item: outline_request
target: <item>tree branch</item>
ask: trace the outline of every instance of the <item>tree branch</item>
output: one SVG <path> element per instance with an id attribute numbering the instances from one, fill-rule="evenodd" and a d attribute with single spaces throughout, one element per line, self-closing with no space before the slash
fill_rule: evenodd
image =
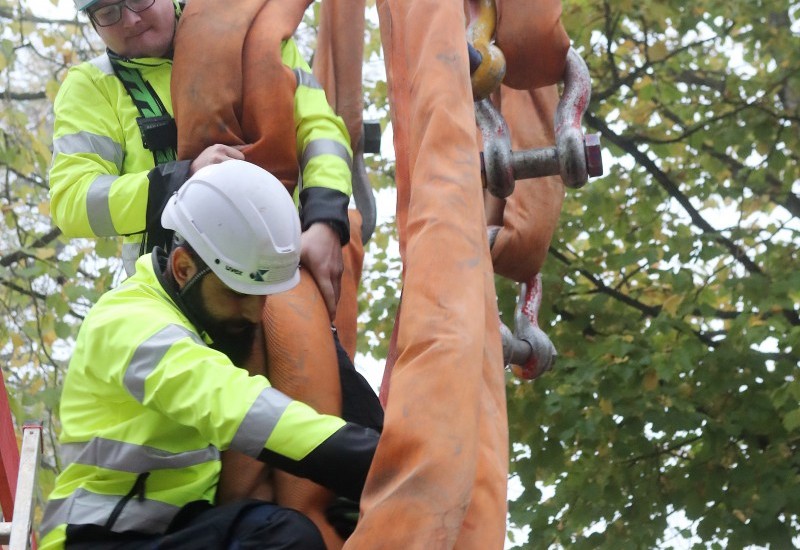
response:
<path id="1" fill-rule="evenodd" d="M 645 304 L 626 294 L 614 288 L 608 286 L 594 274 L 582 268 L 574 268 L 571 261 L 562 253 L 552 246 L 549 249 L 549 253 L 563 264 L 570 268 L 575 269 L 593 284 L 598 292 L 607 295 L 636 310 L 648 317 L 656 317 L 662 312 L 662 306 L 652 306 Z M 703 344 L 715 349 L 719 344 L 713 337 L 706 333 L 691 329 L 688 331 L 695 335 Z M 731 312 L 715 312 L 715 317 L 728 317 L 736 317 L 745 313 Z M 700 317 L 707 317 L 696 310 L 692 313 Z"/>
<path id="2" fill-rule="evenodd" d="M 5 279 L 0 278 L 0 285 L 4 286 L 12 290 L 24 295 L 34 298 L 43 300 L 46 299 L 46 295 L 30 290 L 23 288 L 16 284 L 12 282 Z"/>
<path id="3" fill-rule="evenodd" d="M 20 93 L 16 92 L 9 92 L 6 90 L 0 90 L 0 96 L 7 100 L 16 101 L 28 101 L 48 99 L 44 91 L 36 92 L 24 92 Z"/>
<path id="4" fill-rule="evenodd" d="M 56 19 L 40 17 L 27 13 L 20 14 L 7 7 L 0 7 L 0 19 L 12 20 L 18 22 L 26 22 L 33 23 L 72 26 L 83 26 L 86 24 L 74 19 Z"/>
<path id="5" fill-rule="evenodd" d="M 624 461 L 629 464 L 642 460 L 646 460 L 659 457 L 664 454 L 671 453 L 695 442 L 702 439 L 703 435 L 697 435 L 673 444 L 673 445 L 662 447 L 657 446 L 653 452 L 633 457 Z"/>
<path id="6" fill-rule="evenodd" d="M 783 207 L 795 217 L 800 219 L 800 198 L 792 192 L 791 185 L 787 185 L 776 177 L 773 173 L 765 171 L 764 174 L 766 181 L 769 185 L 768 195 L 773 202 Z M 717 151 L 709 145 L 703 144 L 702 150 L 729 168 L 733 174 L 743 171 L 751 169 L 737 160 Z"/>
<path id="7" fill-rule="evenodd" d="M 58 237 L 61 233 L 60 229 L 54 228 L 29 245 L 29 248 L 43 248 Z M 29 258 L 30 254 L 23 250 L 18 250 L 0 258 L 0 267 L 7 267 L 25 258 Z"/>
<path id="8" fill-rule="evenodd" d="M 765 275 L 759 266 L 749 259 L 743 249 L 722 235 L 706 221 L 703 217 L 692 205 L 687 197 L 679 190 L 677 185 L 643 152 L 638 149 L 635 143 L 611 130 L 606 123 L 591 113 L 585 113 L 587 123 L 593 128 L 600 131 L 604 138 L 617 146 L 628 154 L 639 164 L 682 206 L 696 226 L 701 229 L 704 234 L 712 236 L 714 240 L 730 252 L 734 258 L 746 268 L 749 272 L 760 275 Z"/>
<path id="9" fill-rule="evenodd" d="M 661 306 L 649 306 L 611 287 L 609 287 L 601 280 L 592 273 L 585 269 L 577 267 L 577 271 L 591 282 L 596 287 L 599 292 L 606 294 L 650 317 L 656 317 L 661 311 Z M 563 253 L 551 246 L 548 253 L 553 256 L 566 266 L 573 268 L 572 263 Z"/>

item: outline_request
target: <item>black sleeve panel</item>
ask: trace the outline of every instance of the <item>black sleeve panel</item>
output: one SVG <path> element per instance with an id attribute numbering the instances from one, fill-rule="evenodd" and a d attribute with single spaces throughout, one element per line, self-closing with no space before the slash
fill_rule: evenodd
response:
<path id="1" fill-rule="evenodd" d="M 300 195 L 300 214 L 303 231 L 307 230 L 313 223 L 322 222 L 329 224 L 338 235 L 342 246 L 349 242 L 350 236 L 348 209 L 350 200 L 349 196 L 337 190 L 321 187 L 304 188 Z"/>
<path id="2" fill-rule="evenodd" d="M 143 253 L 150 252 L 156 245 L 168 251 L 172 235 L 172 231 L 165 230 L 161 225 L 161 215 L 170 197 L 188 180 L 192 160 L 184 160 L 165 163 L 157 166 L 148 173 L 149 186 L 148 191 L 148 199 L 146 211 L 146 234 Z"/>
<path id="3" fill-rule="evenodd" d="M 342 397 L 342 418 L 347 421 L 371 428 L 379 432 L 383 431 L 384 415 L 384 408 L 375 392 L 361 373 L 357 371 L 353 363 L 340 343 L 337 335 L 334 333 L 339 369 Z"/>
<path id="4" fill-rule="evenodd" d="M 342 496 L 359 501 L 380 435 L 372 429 L 349 423 L 337 431 L 302 460 L 296 461 L 266 449 L 262 450 L 259 459 L 293 475 L 310 479 Z"/>

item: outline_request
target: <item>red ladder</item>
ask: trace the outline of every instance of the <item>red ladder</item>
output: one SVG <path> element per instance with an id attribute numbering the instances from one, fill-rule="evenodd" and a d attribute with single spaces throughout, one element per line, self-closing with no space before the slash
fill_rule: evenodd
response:
<path id="1" fill-rule="evenodd" d="M 0 375 L 0 506 L 3 520 L 0 524 L 0 544 L 7 544 L 9 550 L 24 550 L 36 547 L 35 537 L 32 532 L 35 490 L 42 444 L 41 425 L 26 424 L 23 428 L 22 449 L 18 448 L 4 381 Z"/>

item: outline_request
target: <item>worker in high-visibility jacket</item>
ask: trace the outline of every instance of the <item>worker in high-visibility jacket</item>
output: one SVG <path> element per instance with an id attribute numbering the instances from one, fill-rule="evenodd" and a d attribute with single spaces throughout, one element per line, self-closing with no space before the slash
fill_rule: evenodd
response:
<path id="1" fill-rule="evenodd" d="M 122 256 L 127 273 L 132 275 L 136 259 L 144 252 L 143 245 L 148 222 L 156 221 L 167 198 L 196 170 L 207 164 L 233 158 L 244 159 L 242 152 L 231 147 L 218 145 L 209 148 L 192 161 L 175 162 L 174 125 L 169 89 L 172 69 L 170 52 L 180 6 L 172 0 L 129 0 L 125 3 L 102 5 L 95 1 L 75 0 L 78 10 L 93 9 L 88 12 L 90 20 L 108 48 L 102 55 L 71 68 L 59 90 L 54 105 L 53 159 L 49 176 L 52 221 L 69 237 L 103 237 L 124 236 Z M 144 114 L 151 114 L 148 131 L 151 143 L 145 145 L 138 119 L 147 120 Z M 148 29 L 146 35 L 133 36 L 131 21 Z M 121 78 L 123 73 L 138 92 L 129 93 Z"/>
<path id="2" fill-rule="evenodd" d="M 267 348 L 269 375 L 276 387 L 326 413 L 341 414 L 350 421 L 349 406 L 368 411 L 382 422 L 383 412 L 379 401 L 365 391 L 353 397 L 348 379 L 365 384 L 355 371 L 340 368 L 349 361 L 342 351 L 344 346 L 352 360 L 355 351 L 358 307 L 357 293 L 364 253 L 358 213 L 351 210 L 349 242 L 340 223 L 312 223 L 311 211 L 323 207 L 336 216 L 330 220 L 346 218 L 351 175 L 349 168 L 351 146 L 358 147 L 342 124 L 338 134 L 330 127 L 318 126 L 314 133 L 305 133 L 295 120 L 301 99 L 327 101 L 325 91 L 305 63 L 286 62 L 286 48 L 311 0 L 248 0 L 231 4 L 214 0 L 190 0 L 183 11 L 175 37 L 172 98 L 178 137 L 178 159 L 192 159 L 213 143 L 241 146 L 245 159 L 273 173 L 301 203 L 304 232 L 301 281 L 295 289 L 267 302 L 263 325 Z M 342 528 L 332 529 L 329 511 L 335 497 L 321 487 L 278 471 L 269 476 L 280 503 L 304 512 L 319 526 L 330 550 L 341 548 Z M 229 451 L 225 455 L 219 497 L 226 498 L 230 486 L 235 497 L 245 492 L 258 497 L 263 465 Z M 336 193 L 333 184 L 321 183 L 338 174 L 343 193 Z M 332 322 L 343 346 L 325 332 Z M 352 107 L 362 102 L 360 94 L 353 97 Z M 359 418 L 358 423 L 374 425 Z"/>
<path id="3" fill-rule="evenodd" d="M 85 317 L 66 376 L 61 401 L 61 448 L 66 466 L 58 477 L 41 522 L 42 550 L 78 545 L 82 548 L 226 548 L 325 548 L 318 530 L 306 516 L 261 500 L 213 505 L 220 468 L 220 451 L 232 448 L 299 476 L 309 478 L 350 499 L 359 499 L 379 437 L 377 432 L 330 415 L 323 415 L 275 390 L 265 378 L 236 367 L 229 356 L 251 347 L 267 296 L 294 288 L 299 280 L 300 223 L 293 202 L 275 177 L 249 162 L 232 160 L 202 168 L 169 199 L 162 216 L 163 226 L 176 232 L 169 254 L 158 248 L 138 260 L 135 274 L 102 297 Z"/>
<path id="4" fill-rule="evenodd" d="M 50 174 L 51 215 L 56 225 L 69 237 L 124 236 L 122 257 L 128 275 L 134 271 L 136 259 L 155 245 L 164 246 L 168 236 L 159 228 L 160 213 L 167 199 L 196 170 L 208 164 L 246 157 L 242 147 L 214 144 L 194 153 L 190 160 L 176 161 L 177 141 L 170 90 L 173 40 L 182 8 L 176 0 L 75 0 L 76 9 L 85 12 L 108 49 L 103 55 L 71 68 L 58 92 L 54 106 L 53 159 Z M 302 193 L 295 178 L 287 182 L 276 165 L 268 167 L 286 186 L 290 185 L 301 208 L 303 236 L 303 264 L 315 276 L 332 316 L 342 268 L 341 246 L 350 240 L 347 210 L 351 193 L 351 151 L 345 123 L 332 111 L 321 88 L 313 85 L 311 71 L 291 37 L 281 43 L 280 61 L 294 74 L 295 81 L 287 113 L 275 113 L 276 118 L 290 117 L 295 134 L 288 140 L 282 138 L 280 147 L 290 146 L 302 161 Z M 202 112 L 203 97 L 196 101 L 197 110 Z"/>

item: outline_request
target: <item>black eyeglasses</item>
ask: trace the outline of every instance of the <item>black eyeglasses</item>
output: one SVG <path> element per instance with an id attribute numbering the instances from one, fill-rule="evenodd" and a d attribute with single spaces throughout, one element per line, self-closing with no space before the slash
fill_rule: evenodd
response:
<path id="1" fill-rule="evenodd" d="M 155 2 L 155 0 L 121 0 L 87 12 L 89 16 L 96 26 L 105 27 L 110 26 L 115 24 L 121 20 L 123 7 L 135 13 L 140 13 L 150 8 Z"/>

